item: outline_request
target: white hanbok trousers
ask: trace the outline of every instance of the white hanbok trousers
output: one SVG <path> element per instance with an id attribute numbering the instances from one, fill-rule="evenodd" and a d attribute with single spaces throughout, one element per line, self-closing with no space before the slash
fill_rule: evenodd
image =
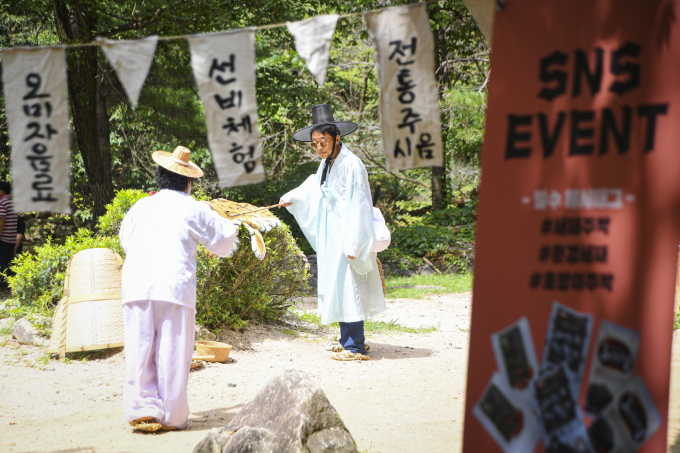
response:
<path id="1" fill-rule="evenodd" d="M 190 413 L 187 396 L 187 387 L 195 336 L 195 311 L 191 308 L 168 302 L 145 300 L 123 304 L 125 355 L 127 375 L 124 392 L 125 417 L 128 422 L 144 417 L 153 417 L 156 422 L 181 429 L 186 427 Z"/>

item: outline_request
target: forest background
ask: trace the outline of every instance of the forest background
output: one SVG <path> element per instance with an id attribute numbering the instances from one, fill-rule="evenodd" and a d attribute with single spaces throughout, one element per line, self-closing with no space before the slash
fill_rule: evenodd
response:
<path id="1" fill-rule="evenodd" d="M 198 191 L 207 198 L 221 197 L 262 206 L 277 203 L 281 195 L 298 185 L 317 168 L 319 159 L 308 145 L 292 141 L 293 132 L 311 123 L 311 106 L 321 103 L 332 104 L 336 118 L 359 123 L 359 130 L 345 139 L 345 144 L 364 161 L 374 193 L 381 183 L 376 204 L 383 212 L 393 235 L 392 246 L 380 257 L 394 269 L 415 270 L 428 261 L 444 272 L 468 272 L 473 260 L 479 166 L 489 70 L 489 47 L 468 10 L 461 0 L 444 0 L 427 4 L 437 51 L 435 73 L 439 85 L 446 167 L 388 172 L 383 158 L 378 106 L 379 86 L 371 42 L 361 15 L 340 20 L 334 34 L 326 83 L 320 88 L 295 50 L 294 39 L 285 27 L 257 31 L 256 38 L 257 99 L 267 181 L 225 190 L 219 188 L 207 142 L 204 114 L 190 66 L 190 54 L 186 40 L 160 41 L 137 107 L 134 111 L 99 47 L 67 48 L 67 60 L 72 132 L 71 147 L 71 172 L 72 216 L 26 213 L 28 240 L 38 245 L 49 237 L 61 242 L 81 227 L 96 228 L 99 219 L 117 191 L 125 189 L 156 190 L 152 152 L 158 150 L 172 151 L 178 144 L 192 149 L 192 160 L 206 170 Z M 150 35 L 168 36 L 209 32 L 303 20 L 321 14 L 358 12 L 416 2 L 396 0 L 388 1 L 221 0 L 135 1 L 66 0 L 0 0 L 0 48 L 90 42 L 100 35 L 112 39 L 135 39 Z M 0 92 L 0 178 L 11 181 L 9 137 L 3 97 Z M 290 215 L 282 210 L 276 212 L 289 227 L 305 254 L 314 253 Z"/>

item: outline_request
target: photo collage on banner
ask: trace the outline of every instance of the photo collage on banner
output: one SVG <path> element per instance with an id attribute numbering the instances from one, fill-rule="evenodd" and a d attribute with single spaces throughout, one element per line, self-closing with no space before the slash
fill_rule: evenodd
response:
<path id="1" fill-rule="evenodd" d="M 71 213 L 69 190 L 70 172 L 68 97 L 66 79 L 65 49 L 61 47 L 44 47 L 33 49 L 16 48 L 2 51 L 3 82 L 9 134 L 12 146 L 11 161 L 14 207 L 17 212 L 38 211 L 47 211 L 67 214 Z"/>
<path id="2" fill-rule="evenodd" d="M 677 23 L 668 19 L 668 5 L 680 11 L 680 0 L 620 1 L 614 9 L 607 0 L 576 0 L 569 2 L 527 0 L 507 3 L 494 16 L 492 71 L 490 78 L 476 239 L 476 253 L 463 452 L 666 453 L 673 313 L 680 228 L 680 154 L 676 151 L 680 140 L 680 89 L 680 44 Z"/>

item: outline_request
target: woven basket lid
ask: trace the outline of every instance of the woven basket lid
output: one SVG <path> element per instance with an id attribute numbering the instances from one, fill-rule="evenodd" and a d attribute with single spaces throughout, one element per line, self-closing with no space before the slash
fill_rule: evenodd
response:
<path id="1" fill-rule="evenodd" d="M 69 263 L 64 282 L 64 298 L 60 302 L 55 313 L 51 343 L 48 352 L 70 352 L 109 348 L 122 346 L 124 337 L 121 300 L 121 286 L 122 258 L 112 250 L 105 248 L 98 248 L 84 250 L 74 255 Z"/>

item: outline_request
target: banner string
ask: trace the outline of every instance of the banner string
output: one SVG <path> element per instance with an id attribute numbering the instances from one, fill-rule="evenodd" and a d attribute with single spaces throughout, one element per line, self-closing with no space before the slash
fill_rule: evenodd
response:
<path id="1" fill-rule="evenodd" d="M 60 44 L 41 46 L 19 46 L 7 48 L 0 48 L 0 51 L 8 50 L 13 48 L 30 49 L 34 49 L 46 47 L 62 47 L 69 48 L 88 47 L 99 46 L 99 42 L 93 41 L 92 42 L 71 44 Z M 203 34 L 218 33 L 220 32 L 210 32 L 206 33 L 189 34 L 166 36 L 159 36 L 158 41 L 166 41 L 184 39 L 189 38 L 187 37 Z M 253 28 L 257 30 L 263 30 L 286 27 L 287 22 L 274 24 L 250 27 L 243 27 L 243 29 L 249 29 Z M 350 13 L 338 15 L 340 20 L 341 19 L 363 15 L 366 11 Z M 426 0 L 422 3 L 428 4 L 436 2 L 440 0 Z M 226 32 L 230 30 L 222 30 Z"/>

